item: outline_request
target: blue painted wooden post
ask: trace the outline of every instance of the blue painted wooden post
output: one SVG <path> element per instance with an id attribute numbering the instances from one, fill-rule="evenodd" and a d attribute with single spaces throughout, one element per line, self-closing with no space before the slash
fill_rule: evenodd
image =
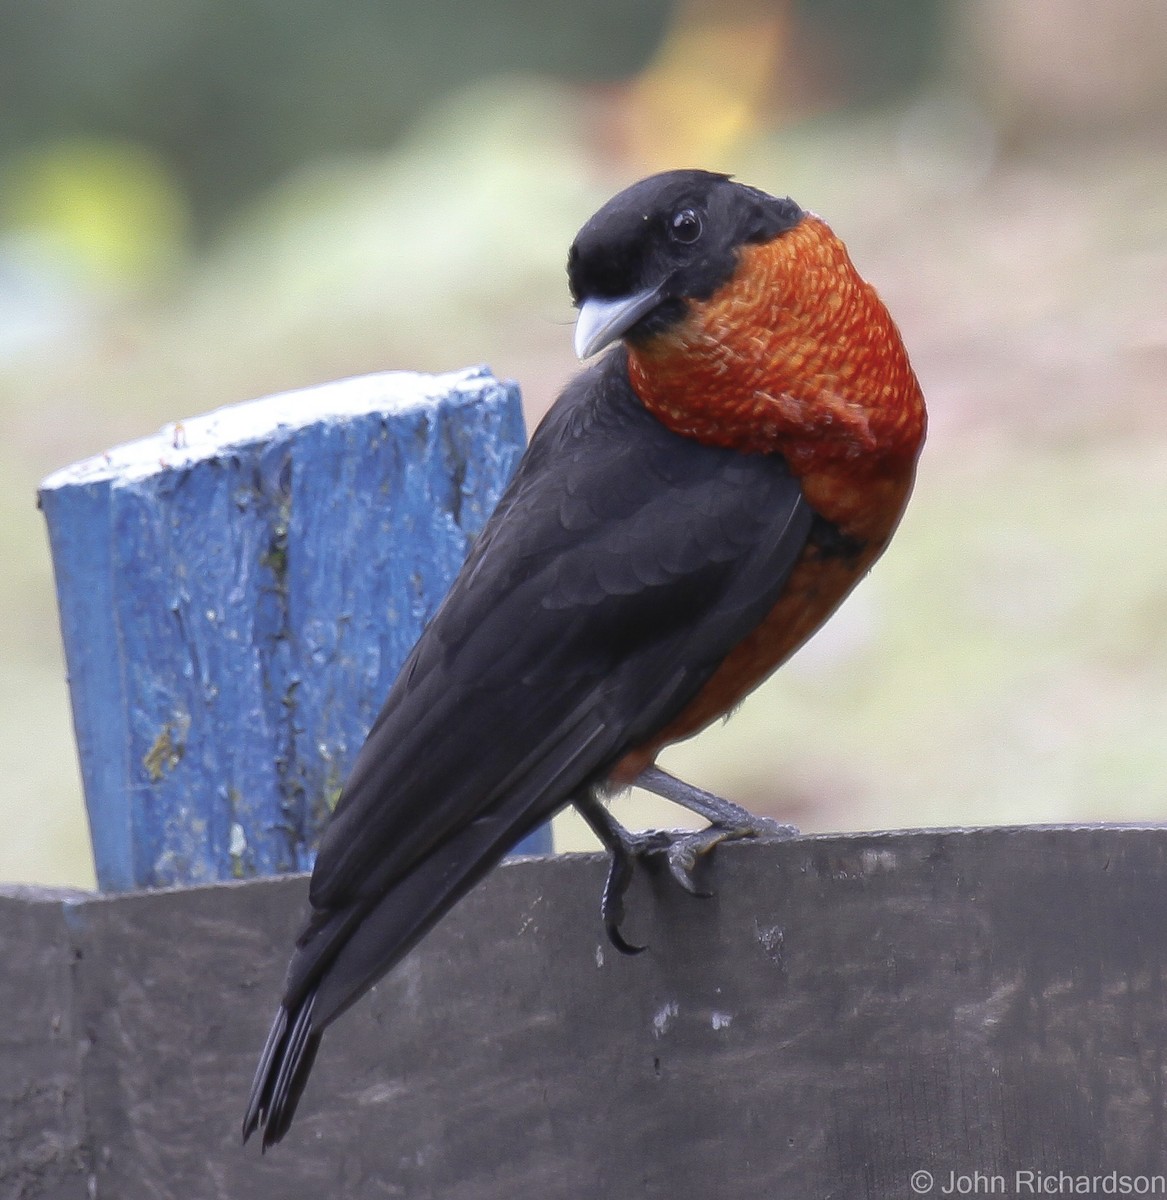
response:
<path id="1" fill-rule="evenodd" d="M 308 868 L 323 823 L 393 678 L 495 504 L 522 451 L 524 435 L 518 388 L 479 369 L 443 376 L 384 373 L 242 404 L 184 422 L 51 475 L 39 491 L 50 534 L 77 738 L 100 887 L 108 891 L 264 875 Z M 530 853 L 550 850 L 550 832 L 542 829 L 520 848 Z"/>

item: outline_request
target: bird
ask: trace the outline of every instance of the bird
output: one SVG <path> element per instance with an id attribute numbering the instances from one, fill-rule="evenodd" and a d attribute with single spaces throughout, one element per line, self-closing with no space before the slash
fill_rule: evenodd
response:
<path id="1" fill-rule="evenodd" d="M 584 224 L 570 247 L 566 272 L 576 315 L 575 350 L 589 364 L 570 381 L 535 431 L 513 478 L 388 693 L 322 836 L 309 887 L 310 913 L 292 952 L 279 1008 L 260 1058 L 243 1121 L 244 1141 L 260 1129 L 264 1151 L 287 1134 L 325 1030 L 403 957 L 518 841 L 563 808 L 575 806 L 612 856 L 599 909 L 616 948 L 636 953 L 620 932 L 624 894 L 637 863 L 662 856 L 681 884 L 696 892 L 693 865 L 723 839 L 784 834 L 786 830 L 670 775 L 654 763 L 660 750 L 723 717 L 821 627 L 888 544 L 910 496 L 927 423 L 924 400 L 895 321 L 828 224 L 787 197 L 776 197 L 716 172 L 682 168 L 653 175 L 619 192 Z M 629 832 L 610 815 L 604 800 L 634 781 L 689 807 L 711 822 L 698 832 Z"/>

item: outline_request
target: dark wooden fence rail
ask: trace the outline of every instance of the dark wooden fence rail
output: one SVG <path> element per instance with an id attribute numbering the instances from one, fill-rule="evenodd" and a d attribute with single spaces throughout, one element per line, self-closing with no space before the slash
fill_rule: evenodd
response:
<path id="1" fill-rule="evenodd" d="M 103 898 L 8 893 L 0 898 L 0 986 L 7 1016 L 0 1079 L 0 1195 L 81 1199 L 198 1198 L 444 1197 L 453 1200 L 644 1197 L 707 1199 L 941 1196 L 951 1177 L 1008 1181 L 996 1195 L 1049 1194 L 1014 1186 L 1017 1171 L 1151 1180 L 1163 1174 L 1167 1029 L 1167 830 L 1119 828 L 1032 828 L 818 837 L 717 849 L 710 870 L 716 898 L 699 901 L 664 880 L 640 881 L 631 893 L 629 931 L 651 947 L 637 959 L 618 957 L 604 942 L 595 907 L 605 868 L 595 856 L 510 861 L 490 877 L 373 993 L 330 1031 L 290 1138 L 265 1156 L 237 1141 L 241 1107 L 306 891 L 303 877 Z"/>

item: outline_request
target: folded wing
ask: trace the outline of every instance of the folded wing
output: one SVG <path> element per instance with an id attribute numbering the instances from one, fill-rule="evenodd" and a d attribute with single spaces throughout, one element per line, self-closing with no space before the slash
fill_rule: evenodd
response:
<path id="1" fill-rule="evenodd" d="M 245 1136 L 263 1123 L 265 1146 L 286 1132 L 324 1027 L 374 983 L 525 834 L 601 779 L 628 749 L 647 739 L 687 705 L 729 651 L 768 613 L 806 543 L 813 515 L 782 459 L 711 447 L 670 432 L 642 408 L 628 382 L 624 352 L 618 349 L 573 382 L 539 428 L 509 489 L 394 685 L 351 774 L 320 847 L 310 889 L 313 912 L 289 968 L 285 996 L 260 1064 L 244 1125 Z"/>

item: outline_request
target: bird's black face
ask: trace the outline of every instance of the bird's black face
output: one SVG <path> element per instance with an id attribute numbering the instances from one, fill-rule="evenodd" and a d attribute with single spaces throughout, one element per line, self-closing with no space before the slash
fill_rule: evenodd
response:
<path id="1" fill-rule="evenodd" d="M 706 299 L 733 275 L 739 247 L 750 242 L 763 242 L 796 225 L 804 214 L 798 205 L 731 181 L 728 176 L 695 170 L 677 170 L 649 177 L 615 196 L 584 225 L 570 249 L 567 273 L 573 299 L 580 311 L 576 335 L 576 351 L 585 358 L 622 336 L 636 343 L 663 331 L 683 317 L 687 301 Z"/>

